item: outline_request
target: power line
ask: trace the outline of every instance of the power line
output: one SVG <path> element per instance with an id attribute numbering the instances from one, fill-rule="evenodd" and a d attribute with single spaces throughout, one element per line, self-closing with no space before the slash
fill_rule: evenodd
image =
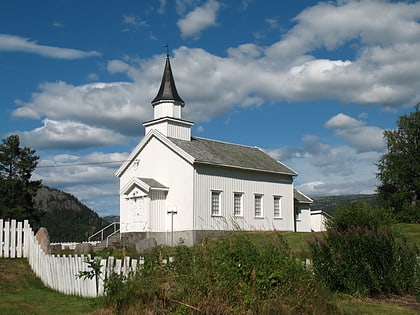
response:
<path id="1" fill-rule="evenodd" d="M 122 163 L 128 161 L 126 160 L 123 160 L 119 161 L 94 162 L 84 163 L 64 164 L 46 165 L 37 166 L 37 168 L 48 168 L 63 167 L 82 166 L 96 165 L 107 164 Z"/>

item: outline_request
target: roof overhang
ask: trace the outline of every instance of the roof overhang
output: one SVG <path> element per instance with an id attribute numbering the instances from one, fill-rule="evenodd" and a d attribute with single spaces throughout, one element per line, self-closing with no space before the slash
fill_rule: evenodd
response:
<path id="1" fill-rule="evenodd" d="M 135 177 L 130 180 L 127 184 L 122 187 L 120 191 L 120 195 L 128 195 L 133 189 L 137 187 L 143 191 L 147 193 L 148 193 L 152 190 L 169 191 L 169 188 L 161 184 L 155 180 L 138 178 L 139 177 Z"/>

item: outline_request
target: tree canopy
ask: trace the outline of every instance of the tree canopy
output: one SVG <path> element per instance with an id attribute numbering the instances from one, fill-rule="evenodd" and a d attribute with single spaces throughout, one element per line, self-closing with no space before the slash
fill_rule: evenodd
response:
<path id="1" fill-rule="evenodd" d="M 419 198 L 420 196 L 420 119 L 419 104 L 415 106 L 415 111 L 408 114 L 400 116 L 397 122 L 398 129 L 392 130 L 385 130 L 384 135 L 387 146 L 387 151 L 380 159 L 377 165 L 378 169 L 377 177 L 382 182 L 378 187 L 378 191 L 379 195 L 386 204 L 392 207 L 398 219 L 407 222 L 419 222 L 420 218 Z"/>
<path id="2" fill-rule="evenodd" d="M 33 199 L 41 185 L 41 181 L 31 181 L 33 171 L 36 169 L 39 157 L 35 155 L 35 150 L 25 147 L 20 147 L 20 140 L 18 135 L 9 135 L 0 145 L 0 218 L 21 220 L 28 219 L 32 226 L 36 227 L 42 213 L 34 207 Z"/>

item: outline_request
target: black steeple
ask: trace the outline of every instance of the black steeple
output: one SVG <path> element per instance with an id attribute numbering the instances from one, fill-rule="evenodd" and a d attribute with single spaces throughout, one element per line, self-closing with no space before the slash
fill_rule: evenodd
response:
<path id="1" fill-rule="evenodd" d="M 169 55 L 167 54 L 165 67 L 160 87 L 156 97 L 151 102 L 153 106 L 160 102 L 165 101 L 172 101 L 179 104 L 183 107 L 184 106 L 184 102 L 178 93 L 176 88 L 174 79 L 171 68 Z"/>

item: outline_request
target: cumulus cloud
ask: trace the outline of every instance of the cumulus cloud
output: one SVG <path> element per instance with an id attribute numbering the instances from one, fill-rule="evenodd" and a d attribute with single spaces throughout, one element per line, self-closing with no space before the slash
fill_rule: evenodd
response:
<path id="1" fill-rule="evenodd" d="M 295 181 L 295 186 L 310 197 L 339 194 L 374 193 L 376 187 L 378 183 L 375 175 L 377 171 L 375 164 L 381 155 L 377 152 L 373 151 L 367 152 L 359 152 L 351 146 L 342 146 L 334 147 L 321 141 L 319 137 L 312 135 L 305 135 L 302 139 L 301 147 L 285 147 L 266 150 L 272 157 L 283 162 L 290 167 L 298 171 L 298 175 Z"/>
<path id="2" fill-rule="evenodd" d="M 28 39 L 17 36 L 5 34 L 0 34 L 0 51 L 17 51 L 37 54 L 45 57 L 61 59 L 78 59 L 90 57 L 95 57 L 100 56 L 100 53 L 93 51 L 83 51 L 74 49 L 54 47 L 52 46 L 40 45 L 35 42 Z"/>
<path id="3" fill-rule="evenodd" d="M 154 91 L 147 81 L 142 84 L 120 83 L 92 83 L 79 86 L 74 86 L 61 81 L 56 83 L 47 83 L 40 86 L 41 91 L 32 95 L 32 101 L 24 104 L 13 112 L 13 117 L 24 118 L 47 117 L 52 120 L 57 121 L 73 121 L 80 122 L 84 124 L 112 130 L 127 135 L 138 135 L 140 130 L 140 123 L 152 118 L 152 107 L 150 103 L 153 93 L 148 94 L 143 91 Z"/>
<path id="4" fill-rule="evenodd" d="M 178 91 L 186 103 L 182 118 L 199 123 L 229 112 L 234 108 L 260 106 L 270 102 L 333 100 L 365 106 L 376 106 L 386 110 L 397 110 L 412 106 L 420 100 L 418 89 L 420 85 L 418 54 L 420 50 L 420 2 L 356 1 L 324 2 L 304 10 L 294 19 L 295 25 L 282 37 L 268 46 L 260 46 L 254 43 L 244 43 L 236 47 L 227 47 L 227 56 L 217 56 L 204 50 L 182 46 L 174 50 L 174 57 L 171 61 Z M 83 132 L 113 132 L 109 138 L 141 136 L 141 123 L 153 118 L 150 102 L 157 93 L 163 71 L 164 55 L 159 55 L 148 59 L 134 60 L 126 59 L 109 61 L 106 69 L 111 73 L 125 73 L 129 80 L 124 82 L 72 85 L 65 82 L 43 83 L 28 101 L 16 100 L 17 108 L 13 113 L 13 117 L 52 121 L 69 128 L 73 122 L 92 127 Z M 346 142 L 344 146 L 334 146 L 313 135 L 305 135 L 297 147 L 271 148 L 268 152 L 299 172 L 296 182 L 307 195 L 332 193 L 373 192 L 376 182 L 374 165 L 384 147 L 381 128 L 367 125 L 363 117 L 355 118 L 342 113 L 328 119 L 324 126 Z M 216 24 L 221 4 L 212 0 L 197 8 L 198 0 L 176 0 L 177 11 L 183 16 L 178 25 L 184 37 L 197 37 L 203 30 Z M 99 53 L 78 51 L 73 55 L 66 49 L 51 50 L 34 42 L 15 36 L 3 35 L 0 39 L 0 50 L 13 49 L 63 58 L 65 52 L 74 58 L 93 56 Z M 44 125 L 32 133 L 40 132 L 46 137 L 58 136 L 63 130 Z M 330 58 L 329 52 L 344 48 L 349 52 L 343 60 Z M 75 183 L 82 178 L 75 174 Z"/>
<path id="5" fill-rule="evenodd" d="M 120 60 L 112 60 L 107 62 L 107 70 L 111 73 L 123 73 L 129 70 L 130 66 L 126 63 Z"/>
<path id="6" fill-rule="evenodd" d="M 183 18 L 178 21 L 177 24 L 181 32 L 182 37 L 198 37 L 200 33 L 205 29 L 216 25 L 216 20 L 218 11 L 220 7 L 220 3 L 214 0 L 210 0 L 202 6 L 198 7 L 191 11 Z"/>
<path id="7" fill-rule="evenodd" d="M 333 129 L 337 135 L 345 139 L 347 143 L 357 150 L 357 152 L 362 152 L 375 151 L 382 152 L 385 148 L 385 141 L 383 137 L 383 129 L 373 126 L 366 126 L 364 121 L 359 120 L 344 114 L 340 113 L 331 118 L 325 123 L 325 127 Z"/>
<path id="8" fill-rule="evenodd" d="M 100 212 L 101 215 L 112 214 L 118 213 L 119 207 L 119 197 L 118 199 L 119 184 L 118 179 L 113 175 L 119 166 L 128 158 L 128 153 L 120 153 L 116 152 L 110 153 L 94 152 L 86 155 L 67 154 L 49 155 L 44 156 L 40 161 L 38 166 L 33 175 L 34 180 L 42 179 L 44 184 L 70 193 L 76 196 L 89 207 Z"/>
<path id="9" fill-rule="evenodd" d="M 109 129 L 95 127 L 72 121 L 55 121 L 48 119 L 44 119 L 44 125 L 31 131 L 17 132 L 22 140 L 22 142 L 27 144 L 36 149 L 53 149 L 76 150 L 93 147 L 98 147 L 116 144 L 127 143 L 128 139 L 122 135 Z"/>
<path id="10" fill-rule="evenodd" d="M 228 48 L 226 57 L 217 56 L 202 49 L 179 47 L 171 60 L 178 91 L 186 102 L 183 114 L 185 119 L 200 122 L 228 112 L 238 106 L 246 107 L 260 106 L 267 102 L 296 101 L 307 101 L 331 99 L 368 106 L 379 106 L 386 110 L 411 106 L 420 100 L 418 89 L 420 85 L 418 54 L 420 47 L 420 27 L 416 21 L 420 14 L 420 3 L 390 3 L 382 1 L 352 1 L 338 4 L 320 3 L 303 11 L 295 18 L 296 25 L 279 41 L 268 47 L 263 47 L 250 43 Z M 55 121 L 72 120 L 102 128 L 106 128 L 128 136 L 141 134 L 139 123 L 152 119 L 152 109 L 150 102 L 156 94 L 163 70 L 164 56 L 155 56 L 149 59 L 137 60 L 126 58 L 122 60 L 109 60 L 107 70 L 111 73 L 125 73 L 132 82 L 96 83 L 76 86 L 63 82 L 41 84 L 38 90 L 28 102 L 16 101 L 18 107 L 13 113 L 14 117 L 37 119 L 47 118 Z M 363 126 L 344 132 L 342 128 L 333 130 L 361 151 L 381 149 L 380 128 Z M 353 60 L 332 60 L 325 58 L 316 58 L 309 54 L 316 48 L 332 48 L 351 42 L 357 51 Z M 205 5 L 189 12 L 204 12 L 206 8 L 215 13 L 220 5 L 215 1 L 209 1 Z M 379 20 L 365 18 L 385 9 L 388 14 Z M 196 1 L 178 1 L 177 5 L 183 4 L 188 7 L 196 5 Z M 372 36 L 367 34 L 388 34 L 390 25 L 394 25 L 391 35 Z M 361 25 L 353 22 L 359 14 L 362 20 Z M 409 27 L 408 35 L 401 25 Z"/>

